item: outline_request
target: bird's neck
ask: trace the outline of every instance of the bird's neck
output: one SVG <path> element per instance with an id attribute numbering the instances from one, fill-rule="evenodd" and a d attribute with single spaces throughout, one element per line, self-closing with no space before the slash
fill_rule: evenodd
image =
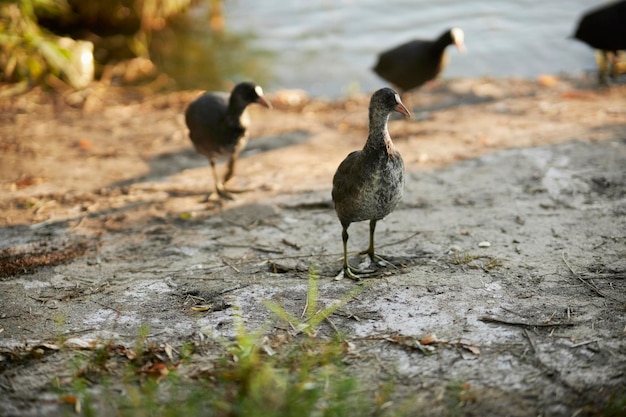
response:
<path id="1" fill-rule="evenodd" d="M 227 115 L 228 113 L 229 117 L 238 118 L 242 115 L 245 110 L 247 106 L 247 103 L 242 103 L 236 100 L 231 100 L 228 104 Z"/>
<path id="2" fill-rule="evenodd" d="M 431 50 L 434 54 L 442 54 L 446 48 L 446 47 L 452 43 L 452 40 L 449 33 L 445 33 L 439 37 L 432 45 Z"/>
<path id="3" fill-rule="evenodd" d="M 389 114 L 386 115 L 381 117 L 381 115 L 370 115 L 370 125 L 369 134 L 363 150 L 366 152 L 393 154 L 398 153 L 392 141 L 388 131 L 388 122 Z"/>
<path id="4" fill-rule="evenodd" d="M 229 125 L 239 125 L 241 122 L 241 118 L 246 109 L 246 105 L 240 105 L 231 102 L 228 107 L 225 118 Z"/>

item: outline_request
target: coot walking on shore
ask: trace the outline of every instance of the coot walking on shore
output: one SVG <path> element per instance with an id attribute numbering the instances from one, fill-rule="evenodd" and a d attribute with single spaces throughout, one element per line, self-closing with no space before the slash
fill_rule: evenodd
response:
<path id="1" fill-rule="evenodd" d="M 601 51 L 605 62 L 609 68 L 599 67 L 599 82 L 606 83 L 606 79 L 607 71 L 613 78 L 616 74 L 617 51 L 626 50 L 626 1 L 620 1 L 599 7 L 584 14 L 580 21 L 573 37 L 581 41 L 586 43 L 593 48 Z"/>
<path id="2" fill-rule="evenodd" d="M 392 141 L 387 128 L 388 121 L 391 111 L 397 111 L 410 118 L 410 113 L 403 104 L 398 94 L 390 88 L 384 88 L 377 91 L 372 95 L 369 107 L 369 132 L 367 140 L 362 150 L 351 152 L 340 164 L 333 178 L 332 198 L 336 212 L 342 226 L 343 251 L 344 255 L 343 269 L 344 275 L 355 280 L 359 279 L 349 266 L 347 252 L 348 228 L 352 222 L 370 220 L 370 242 L 367 253 L 372 261 L 385 261 L 374 253 L 374 235 L 376 223 L 393 211 L 402 197 L 404 182 L 404 166 L 402 158 Z"/>
<path id="3" fill-rule="evenodd" d="M 270 109 L 271 103 L 264 97 L 261 87 L 250 82 L 243 82 L 235 86 L 231 94 L 219 92 L 210 92 L 204 94 L 192 102 L 187 108 L 185 114 L 185 120 L 189 130 L 189 136 L 197 151 L 208 159 L 211 165 L 217 194 L 222 198 L 232 199 L 231 193 L 225 189 L 224 184 L 232 178 L 239 153 L 246 145 L 249 135 L 248 128 L 251 121 L 245 107 L 252 103 L 258 103 Z M 216 159 L 220 156 L 229 156 L 228 166 L 223 182 L 219 180 L 216 168 Z"/>
<path id="4" fill-rule="evenodd" d="M 458 28 L 453 28 L 443 33 L 440 37 L 434 40 L 414 40 L 403 44 L 380 54 L 377 63 L 373 69 L 379 76 L 397 87 L 403 93 L 420 86 L 428 81 L 435 79 L 445 67 L 446 61 L 445 49 L 453 43 L 462 53 L 465 49 L 463 31 Z"/>

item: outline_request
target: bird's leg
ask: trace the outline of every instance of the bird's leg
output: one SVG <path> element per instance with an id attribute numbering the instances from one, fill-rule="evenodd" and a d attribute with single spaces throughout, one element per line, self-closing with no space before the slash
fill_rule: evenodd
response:
<path id="1" fill-rule="evenodd" d="M 600 85 L 608 85 L 608 80 L 607 75 L 609 72 L 610 61 L 609 52 L 603 50 L 596 53 L 596 58 L 598 69 L 598 81 Z"/>
<path id="2" fill-rule="evenodd" d="M 397 269 L 397 267 L 387 260 L 378 255 L 374 251 L 374 237 L 377 220 L 372 219 L 370 222 L 370 242 L 369 247 L 366 252 L 370 258 L 372 263 L 378 263 L 384 266 L 390 266 Z"/>
<path id="3" fill-rule="evenodd" d="M 226 173 L 224 177 L 224 184 L 228 182 L 234 175 L 235 168 L 237 161 L 238 157 L 237 153 L 233 153 L 229 159 Z"/>
<path id="4" fill-rule="evenodd" d="M 236 164 L 238 160 L 238 152 L 233 153 L 228 162 L 226 174 L 225 174 L 223 183 L 226 184 L 234 176 L 235 168 Z M 246 192 L 251 190 L 248 189 L 233 189 L 229 188 L 228 193 L 241 193 Z"/>
<path id="5" fill-rule="evenodd" d="M 351 270 L 348 262 L 347 249 L 348 235 L 347 231 L 347 227 L 344 226 L 342 231 L 343 251 L 343 271 L 345 276 L 351 279 L 358 281 L 360 280 L 358 276 L 354 274 Z"/>
<path id="6" fill-rule="evenodd" d="M 347 248 L 348 236 L 347 230 L 349 225 L 342 225 L 343 227 L 342 233 L 343 247 L 343 271 L 345 276 L 358 282 L 360 279 L 359 275 L 364 276 L 368 276 L 366 275 L 374 271 L 368 271 L 360 270 L 355 268 L 354 273 L 348 262 Z M 360 275 L 355 274 L 357 273 Z"/>
<path id="7" fill-rule="evenodd" d="M 217 172 L 215 158 L 208 158 L 211 166 L 215 184 L 216 192 L 220 198 L 231 200 L 233 199 L 232 195 L 225 190 L 223 183 L 219 179 Z"/>
<path id="8" fill-rule="evenodd" d="M 617 77 L 619 72 L 618 69 L 619 63 L 619 59 L 618 52 L 616 51 L 609 51 L 611 52 L 607 52 L 608 59 L 610 64 L 608 71 L 611 78 L 612 79 L 618 78 Z"/>

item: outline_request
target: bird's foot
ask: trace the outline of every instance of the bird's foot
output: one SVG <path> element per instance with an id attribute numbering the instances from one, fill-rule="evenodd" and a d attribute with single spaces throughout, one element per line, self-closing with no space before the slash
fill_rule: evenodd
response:
<path id="1" fill-rule="evenodd" d="M 390 261 L 376 254 L 370 255 L 371 262 L 380 266 L 387 267 L 391 267 L 395 269 L 400 269 Z"/>
<path id="2" fill-rule="evenodd" d="M 383 267 L 390 267 L 396 269 L 400 269 L 390 261 L 386 259 L 375 253 L 370 253 L 368 249 L 363 251 L 359 253 L 361 255 L 366 254 L 369 256 L 371 263 L 372 264 Z"/>
<path id="3" fill-rule="evenodd" d="M 349 267 L 351 266 L 346 266 L 335 279 L 338 280 L 342 278 L 342 277 L 346 277 L 351 279 L 357 282 L 361 281 L 362 278 L 368 278 L 373 277 L 375 270 L 370 270 L 355 268 Z"/>
<path id="4" fill-rule="evenodd" d="M 225 200 L 234 200 L 233 192 L 232 190 L 228 190 L 222 189 L 223 190 L 218 190 L 217 193 L 220 199 Z"/>
<path id="5" fill-rule="evenodd" d="M 211 193 L 209 194 L 203 199 L 199 202 L 203 203 L 215 205 L 216 204 L 220 205 L 224 203 L 224 201 L 230 200 L 234 200 L 233 199 L 232 195 L 229 194 L 224 192 L 218 192 L 216 193 Z"/>
<path id="6" fill-rule="evenodd" d="M 209 194 L 203 201 L 207 203 L 210 202 L 217 202 L 219 203 L 225 200 L 234 200 L 232 193 L 232 191 L 224 189 L 223 187 L 217 187 L 215 191 Z"/>
<path id="7" fill-rule="evenodd" d="M 252 191 L 255 189 L 251 188 L 242 188 L 244 189 L 233 188 L 229 187 L 227 190 L 223 184 L 222 187 L 218 188 L 217 191 L 218 194 L 221 199 L 230 200 L 234 200 L 234 198 L 233 194 L 239 194 Z"/>
<path id="8" fill-rule="evenodd" d="M 227 192 L 233 194 L 237 194 L 249 192 L 255 190 L 251 188 L 237 189 L 229 188 Z"/>

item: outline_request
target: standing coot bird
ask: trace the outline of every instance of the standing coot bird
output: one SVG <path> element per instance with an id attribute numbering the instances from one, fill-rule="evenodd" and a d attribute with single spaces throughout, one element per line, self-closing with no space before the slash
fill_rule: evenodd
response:
<path id="1" fill-rule="evenodd" d="M 437 40 L 414 40 L 401 45 L 380 54 L 377 63 L 373 69 L 379 76 L 399 88 L 403 93 L 420 86 L 428 81 L 435 79 L 445 67 L 446 59 L 445 48 L 453 43 L 461 52 L 465 51 L 463 30 L 457 28 L 453 28 L 443 33 Z"/>
<path id="2" fill-rule="evenodd" d="M 612 66 L 610 72 L 612 77 L 616 75 L 617 51 L 626 50 L 626 1 L 621 1 L 600 7 L 587 12 L 581 19 L 573 37 L 602 52 L 605 62 Z M 599 79 L 601 83 L 606 83 L 606 74 L 605 69 L 600 68 L 599 73 Z"/>
<path id="3" fill-rule="evenodd" d="M 249 136 L 248 129 L 250 121 L 246 108 L 250 103 L 258 103 L 270 109 L 271 103 L 264 97 L 261 87 L 250 82 L 243 82 L 236 85 L 230 95 L 226 93 L 216 92 L 205 93 L 191 103 L 187 108 L 185 114 L 185 120 L 189 130 L 189 136 L 197 151 L 208 159 L 211 165 L 217 193 L 221 198 L 232 199 L 231 195 L 222 185 L 232 178 L 239 153 L 245 147 Z M 229 155 L 228 167 L 222 184 L 218 177 L 216 167 L 217 156 Z"/>
<path id="4" fill-rule="evenodd" d="M 410 113 L 402 103 L 398 94 L 390 88 L 384 88 L 377 91 L 372 95 L 369 107 L 369 134 L 363 150 L 351 152 L 340 164 L 333 178 L 332 198 L 336 212 L 343 228 L 342 233 L 344 255 L 343 270 L 345 276 L 358 280 L 358 276 L 351 271 L 347 257 L 348 228 L 351 223 L 370 219 L 370 242 L 367 253 L 372 261 L 384 261 L 374 253 L 374 235 L 376 223 L 393 211 L 402 197 L 404 182 L 404 166 L 402 158 L 392 141 L 387 128 L 390 113 L 395 110 L 410 118 Z"/>

